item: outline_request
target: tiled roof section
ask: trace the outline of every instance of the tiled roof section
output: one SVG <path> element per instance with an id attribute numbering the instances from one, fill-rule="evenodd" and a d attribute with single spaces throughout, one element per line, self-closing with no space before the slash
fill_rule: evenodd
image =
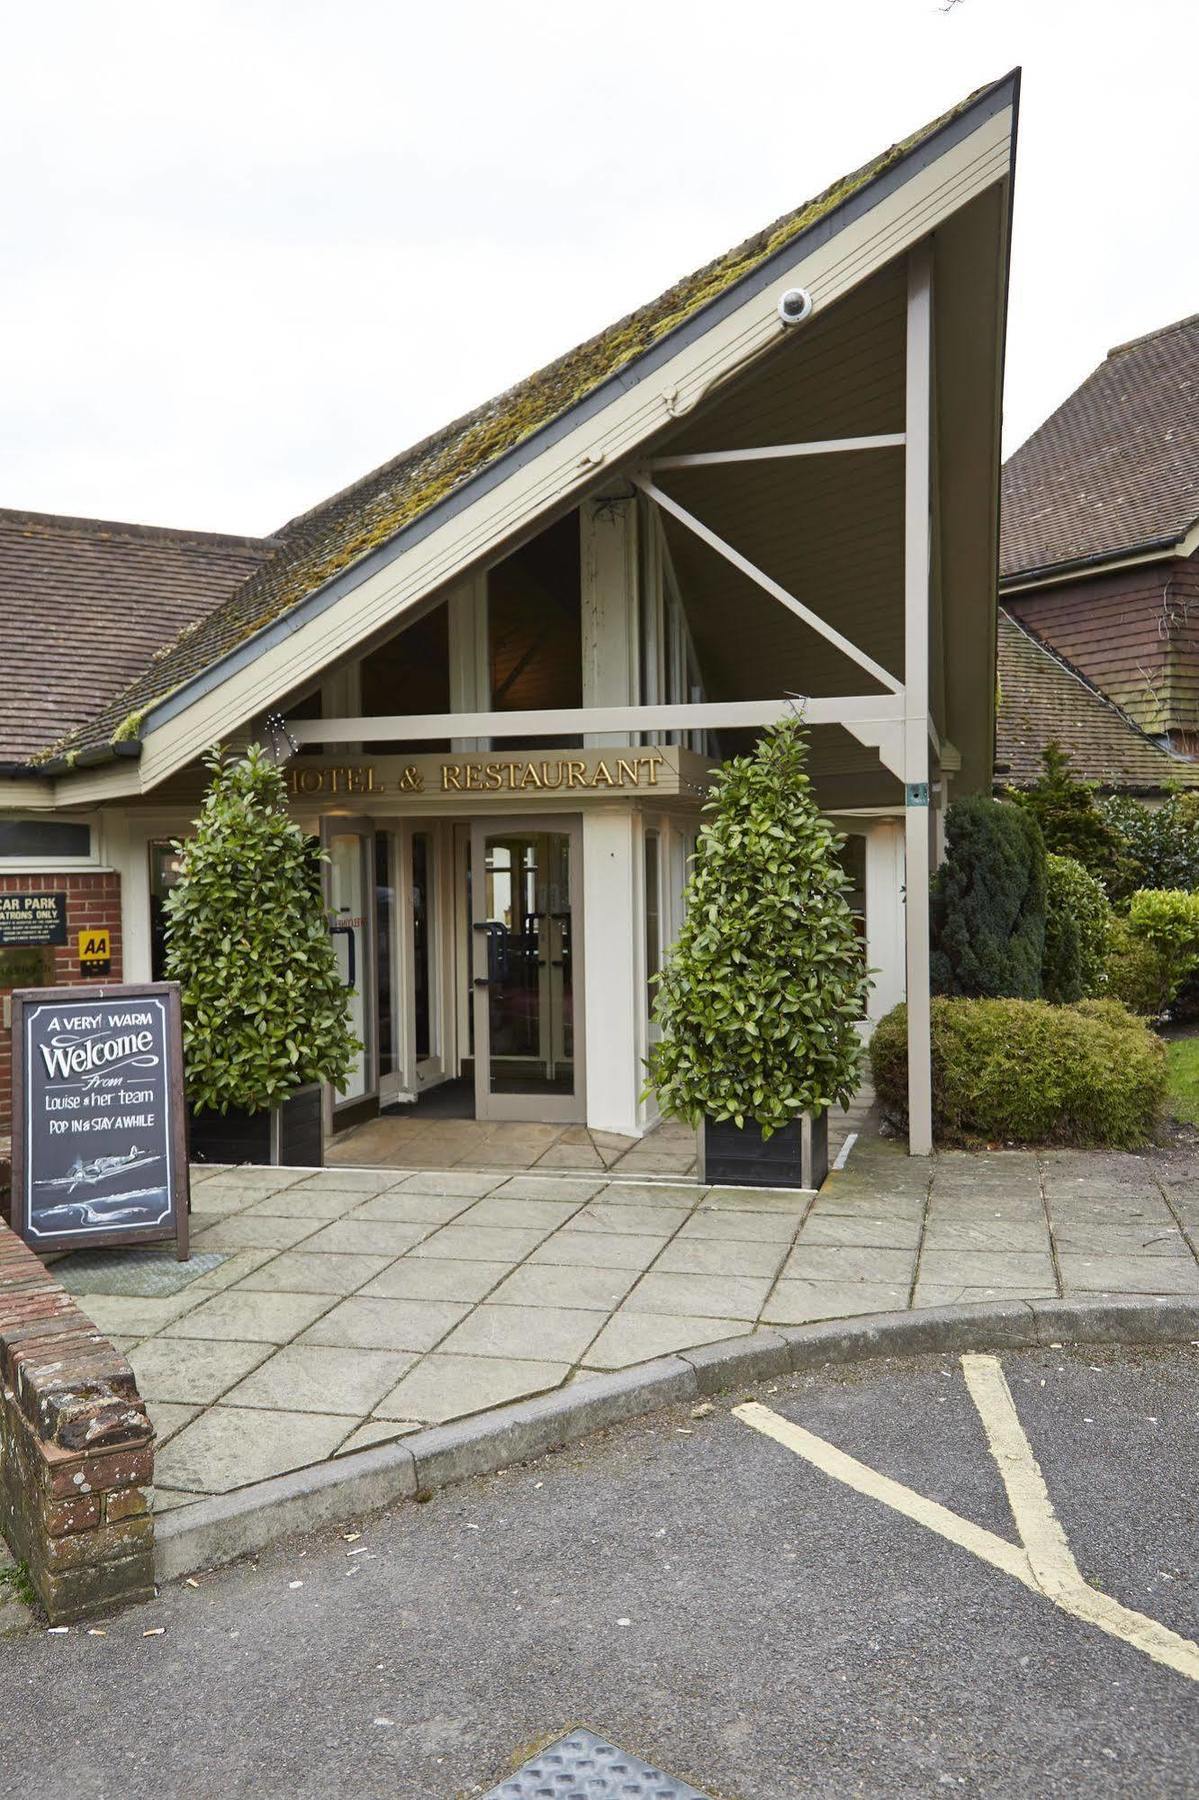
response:
<path id="1" fill-rule="evenodd" d="M 78 727 L 128 684 L 164 645 L 211 613 L 262 564 L 270 544 L 250 539 L 0 510 L 0 762 L 21 763 L 35 756 L 66 729 Z"/>
<path id="2" fill-rule="evenodd" d="M 999 686 L 996 731 L 995 777 L 998 785 L 1029 786 L 1042 774 L 1042 752 L 1051 741 L 1068 751 L 1077 775 L 1104 788 L 1146 793 L 1161 791 L 1173 784 L 1199 787 L 1199 765 L 1163 750 L 1066 663 L 1001 609 L 999 616 L 997 666 Z"/>
<path id="3" fill-rule="evenodd" d="M 123 720 L 143 713 L 220 661 L 227 654 L 558 419 L 756 269 L 1011 78 L 1007 77 L 976 91 L 946 113 L 611 327 L 282 528 L 276 553 L 197 631 L 182 639 L 85 728 L 52 750 L 102 746 Z"/>
<path id="4" fill-rule="evenodd" d="M 1199 518 L 1199 314 L 1109 351 L 1107 358 L 1005 464 L 1002 487 L 1001 579 L 1181 539 Z"/>

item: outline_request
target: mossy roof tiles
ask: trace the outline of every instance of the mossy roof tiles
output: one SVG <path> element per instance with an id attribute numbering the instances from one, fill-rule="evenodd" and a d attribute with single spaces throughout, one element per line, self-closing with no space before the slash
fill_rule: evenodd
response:
<path id="1" fill-rule="evenodd" d="M 1069 752 L 1077 776 L 1108 789 L 1147 794 L 1162 792 L 1172 785 L 1199 786 L 1199 765 L 1164 750 L 1091 685 L 1064 659 L 1000 609 L 997 664 L 999 691 L 996 721 L 996 784 L 1023 787 L 1033 784 L 1042 772 L 1042 752 L 1053 741 Z"/>
<path id="2" fill-rule="evenodd" d="M 979 90 L 924 127 L 666 291 L 660 297 L 283 527 L 270 557 L 197 627 L 183 633 L 85 725 L 46 749 L 46 758 L 97 748 L 138 733 L 147 712 L 218 664 L 222 659 L 557 420 L 792 243 L 926 143 L 968 109 L 1006 84 L 1006 78 Z"/>

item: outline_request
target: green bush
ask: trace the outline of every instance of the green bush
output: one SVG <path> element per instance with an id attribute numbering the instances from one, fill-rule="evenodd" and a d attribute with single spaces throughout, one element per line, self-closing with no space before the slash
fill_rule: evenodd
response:
<path id="1" fill-rule="evenodd" d="M 361 1046 L 348 1028 L 347 993 L 339 978 L 321 888 L 317 843 L 289 818 L 283 774 L 261 750 L 253 746 L 243 758 L 226 760 L 216 751 L 207 760 L 213 776 L 193 837 L 173 846 L 180 856 L 180 878 L 166 902 L 167 975 L 181 984 L 186 1087 L 194 1108 L 260 1110 L 280 1103 L 293 1088 L 319 1080 L 343 1083 Z"/>
<path id="2" fill-rule="evenodd" d="M 1115 897 L 1124 897 L 1139 888 L 1199 890 L 1199 792 L 1173 793 L 1160 806 L 1150 807 L 1126 795 L 1114 795 L 1097 803 L 1104 817 L 1123 837 L 1127 879 L 1123 890 L 1108 880 L 1108 892 Z"/>
<path id="3" fill-rule="evenodd" d="M 1167 1077 L 1165 1047 L 1146 1025 L 1113 1000 L 1087 1000 L 1075 1006 L 1055 1006 L 1043 1001 L 937 999 L 932 1002 L 933 1126 L 938 1141 L 954 1143 L 989 1142 L 1052 1143 L 1132 1149 L 1150 1140 L 1164 1103 Z M 898 1124 L 907 1124 L 906 1007 L 900 1005 L 878 1023 L 869 1048 L 873 1079 L 884 1113 Z"/>
<path id="4" fill-rule="evenodd" d="M 1133 937 L 1147 943 L 1161 959 L 1167 985 L 1166 1005 L 1173 1001 L 1183 983 L 1199 966 L 1199 894 L 1174 890 L 1140 890 L 1132 895 L 1127 912 L 1128 927 Z"/>
<path id="5" fill-rule="evenodd" d="M 1149 941 L 1134 935 L 1126 918 L 1116 915 L 1110 922 L 1105 963 L 1104 991 L 1107 996 L 1122 1003 L 1133 1013 L 1148 1020 L 1157 1019 L 1165 1012 L 1171 1001 L 1171 979 L 1169 962 Z"/>
<path id="6" fill-rule="evenodd" d="M 946 813 L 946 858 L 933 879 L 931 895 L 932 985 L 938 993 L 975 997 L 1015 996 L 1033 998 L 1040 996 L 1045 934 L 1045 857 L 1039 829 L 1030 814 L 979 794 L 956 801 Z"/>
<path id="7" fill-rule="evenodd" d="M 1105 961 L 1111 913 L 1102 885 L 1073 858 L 1049 854 L 1046 859 L 1047 882 L 1045 944 L 1042 971 L 1043 998 L 1055 1003 L 1072 1003 L 1101 994 L 1105 985 Z"/>
<path id="8" fill-rule="evenodd" d="M 1009 799 L 1038 822 L 1046 852 L 1073 858 L 1104 884 L 1109 894 L 1126 890 L 1127 867 L 1124 836 L 1096 802 L 1093 787 L 1074 778 L 1069 757 L 1057 743 L 1049 743 L 1042 754 L 1043 774 L 1029 790 L 1008 790 Z"/>
<path id="9" fill-rule="evenodd" d="M 737 758 L 719 770 L 689 879 L 685 922 L 659 979 L 654 1014 L 663 1036 L 649 1051 L 648 1078 L 663 1113 L 698 1122 L 701 1117 L 757 1122 L 764 1138 L 806 1112 L 848 1102 L 857 1084 L 861 1055 L 857 1028 L 869 983 L 837 855 L 843 841 L 817 812 L 805 766 L 806 742 L 796 721 L 787 720 L 764 735 L 752 756 Z"/>

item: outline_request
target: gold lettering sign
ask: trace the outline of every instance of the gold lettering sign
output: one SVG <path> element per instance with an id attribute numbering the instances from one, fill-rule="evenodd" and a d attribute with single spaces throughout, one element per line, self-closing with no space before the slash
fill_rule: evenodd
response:
<path id="1" fill-rule="evenodd" d="M 484 763 L 442 763 L 439 783 L 443 792 L 513 792 L 566 789 L 606 790 L 658 785 L 658 771 L 664 759 L 660 754 L 616 758 L 612 763 L 602 757 L 591 769 L 583 758 L 524 759 L 517 761 L 491 761 Z"/>
<path id="2" fill-rule="evenodd" d="M 448 762 L 440 763 L 438 785 L 442 793 L 484 794 L 571 790 L 605 791 L 658 786 L 658 772 L 665 759 L 660 753 L 651 752 L 638 755 L 598 758 L 592 763 L 584 757 Z M 297 762 L 286 772 L 290 796 L 300 799 L 369 796 L 387 792 L 389 785 L 373 765 L 316 765 Z M 406 765 L 391 781 L 392 792 L 419 793 L 425 791 L 425 773 L 416 765 Z"/>

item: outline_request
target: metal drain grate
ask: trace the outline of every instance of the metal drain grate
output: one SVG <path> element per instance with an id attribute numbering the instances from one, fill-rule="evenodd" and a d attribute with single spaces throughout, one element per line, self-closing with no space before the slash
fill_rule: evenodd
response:
<path id="1" fill-rule="evenodd" d="M 171 1297 L 202 1276 L 210 1273 L 228 1258 L 229 1252 L 193 1252 L 187 1262 L 177 1262 L 173 1248 L 168 1252 L 154 1245 L 131 1248 L 88 1250 L 73 1253 L 55 1264 L 52 1272 L 64 1288 L 75 1296 L 83 1298 L 90 1294 L 146 1298 Z"/>
<path id="2" fill-rule="evenodd" d="M 675 1779 L 583 1728 L 554 1743 L 488 1792 L 482 1800 L 707 1800 L 686 1782 Z"/>

